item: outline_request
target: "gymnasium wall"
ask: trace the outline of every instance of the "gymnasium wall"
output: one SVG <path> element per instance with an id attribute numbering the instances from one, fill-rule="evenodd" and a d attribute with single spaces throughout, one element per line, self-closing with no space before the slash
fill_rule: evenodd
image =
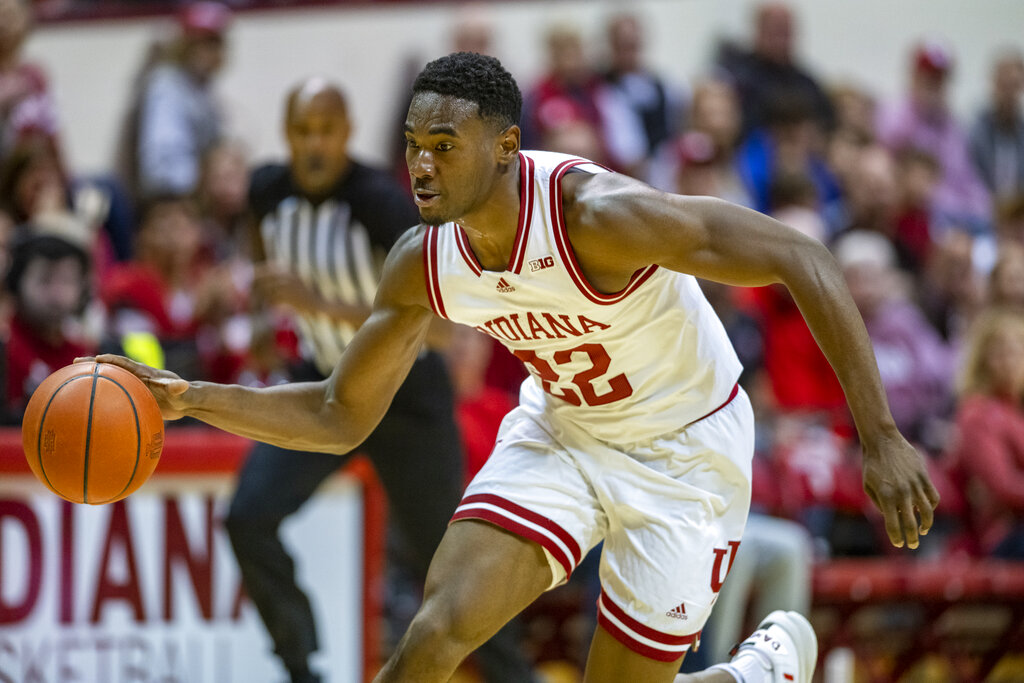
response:
<path id="1" fill-rule="evenodd" d="M 354 152 L 371 161 L 386 157 L 409 65 L 445 53 L 459 4 L 410 2 L 281 10 L 240 12 L 231 35 L 230 61 L 219 83 L 235 127 L 257 158 L 280 154 L 280 95 L 300 77 L 323 73 L 336 79 L 350 92 L 356 126 Z M 920 35 L 936 35 L 948 40 L 958 57 L 951 96 L 960 115 L 971 115 L 987 94 L 989 64 L 996 48 L 1009 43 L 1024 47 L 1024 3 L 1020 0 L 857 0 L 790 0 L 799 17 L 798 50 L 824 80 L 851 79 L 885 98 L 900 93 L 905 80 L 907 50 Z M 553 20 L 574 20 L 593 41 L 595 56 L 603 47 L 602 25 L 608 13 L 629 6 L 646 20 L 649 61 L 671 80 L 684 84 L 704 71 L 714 43 L 721 37 L 746 38 L 753 0 L 566 0 L 551 2 L 525 1 L 483 4 L 497 29 L 495 51 L 525 87 L 543 69 L 542 30 Z M 29 56 L 47 66 L 65 129 L 65 144 L 72 168 L 83 173 L 108 169 L 133 74 L 149 42 L 171 29 L 167 18 L 52 24 L 39 27 L 26 47 Z"/>

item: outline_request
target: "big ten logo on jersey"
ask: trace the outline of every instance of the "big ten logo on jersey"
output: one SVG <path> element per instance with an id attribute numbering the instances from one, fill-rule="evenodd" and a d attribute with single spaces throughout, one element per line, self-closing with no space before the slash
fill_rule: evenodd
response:
<path id="1" fill-rule="evenodd" d="M 531 272 L 534 272 L 553 267 L 554 265 L 554 261 L 553 257 L 549 255 L 538 259 L 528 261 Z"/>

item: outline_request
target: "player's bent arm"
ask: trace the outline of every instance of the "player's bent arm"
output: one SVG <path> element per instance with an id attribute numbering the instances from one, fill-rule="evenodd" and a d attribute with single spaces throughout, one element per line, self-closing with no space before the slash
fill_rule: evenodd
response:
<path id="1" fill-rule="evenodd" d="M 870 340 L 837 263 L 824 245 L 760 213 L 713 198 L 665 194 L 624 176 L 602 174 L 570 181 L 564 202 L 571 241 L 586 273 L 613 273 L 621 284 L 632 272 L 651 264 L 732 285 L 753 286 L 781 283 L 788 288 L 817 342 L 838 376 L 862 441 L 865 490 L 885 516 L 887 530 L 892 544 L 917 546 L 918 530 L 928 532 L 939 497 L 927 474 L 920 454 L 899 434 L 889 409 Z M 915 510 L 921 515 L 921 524 L 916 523 Z"/>
<path id="2" fill-rule="evenodd" d="M 866 330 L 846 287 L 842 273 L 825 245 L 763 214 L 715 198 L 682 196 L 660 192 L 623 176 L 607 174 L 593 176 L 575 192 L 569 222 L 578 225 L 579 238 L 570 234 L 580 260 L 595 264 L 599 270 L 617 261 L 625 274 L 655 263 L 665 268 L 732 285 L 755 286 L 782 283 L 789 289 L 820 346 L 838 373 L 862 436 L 869 440 L 896 434 Z"/>
<path id="3" fill-rule="evenodd" d="M 422 238 L 421 228 L 409 231 L 392 250 L 385 265 L 372 314 L 351 341 L 330 377 L 321 382 L 288 384 L 264 388 L 250 388 L 193 381 L 183 396 L 183 413 L 230 432 L 291 449 L 346 453 L 360 444 L 378 424 L 419 353 L 433 315 L 426 300 L 421 250 Z"/>

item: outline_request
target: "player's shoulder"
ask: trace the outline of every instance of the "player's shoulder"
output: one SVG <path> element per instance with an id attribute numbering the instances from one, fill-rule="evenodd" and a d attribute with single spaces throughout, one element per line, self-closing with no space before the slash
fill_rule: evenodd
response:
<path id="1" fill-rule="evenodd" d="M 653 199 L 659 192 L 650 186 L 629 176 L 614 172 L 601 173 L 568 173 L 560 179 L 562 205 L 567 226 L 592 227 L 606 226 L 613 228 L 617 226 L 625 228 L 633 214 L 638 202 Z"/>
<path id="2" fill-rule="evenodd" d="M 429 226 L 419 223 L 407 229 L 399 236 L 394 246 L 389 253 L 388 261 L 393 260 L 405 265 L 415 265 L 422 269 L 425 240 Z"/>
<path id="3" fill-rule="evenodd" d="M 420 305 L 426 305 L 426 274 L 424 262 L 424 244 L 428 226 L 418 224 L 404 231 L 388 254 L 378 292 L 391 300 Z"/>

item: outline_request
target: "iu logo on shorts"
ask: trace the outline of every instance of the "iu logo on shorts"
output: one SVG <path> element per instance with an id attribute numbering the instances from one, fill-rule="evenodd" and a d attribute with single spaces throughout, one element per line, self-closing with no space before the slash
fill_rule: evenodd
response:
<path id="1" fill-rule="evenodd" d="M 717 594 L 721 589 L 728 573 L 732 566 L 740 541 L 728 541 L 728 548 L 713 548 L 714 555 L 715 555 L 711 579 L 711 587 L 713 592 Z M 726 564 L 723 572 L 723 564 Z M 727 563 L 724 561 L 728 558 Z"/>

